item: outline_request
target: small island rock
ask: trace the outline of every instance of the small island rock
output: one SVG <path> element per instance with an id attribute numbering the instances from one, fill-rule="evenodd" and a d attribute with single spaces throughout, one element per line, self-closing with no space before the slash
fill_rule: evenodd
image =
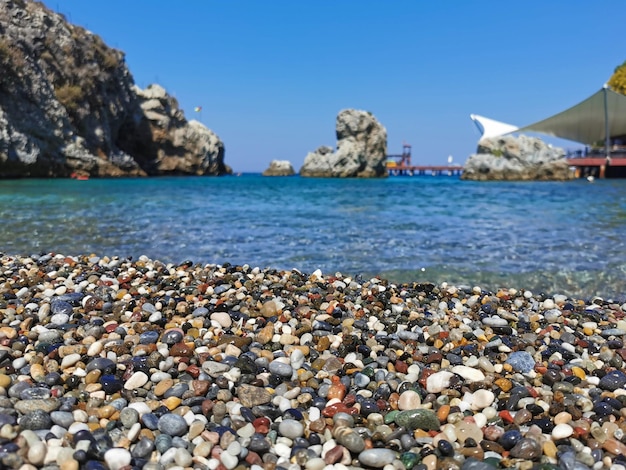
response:
<path id="1" fill-rule="evenodd" d="M 339 112 L 336 123 L 337 149 L 334 153 L 330 147 L 323 146 L 306 156 L 300 175 L 307 177 L 387 177 L 387 172 L 385 164 L 387 149 L 387 134 L 385 129 L 370 112 L 352 109 L 347 109 Z"/>
<path id="2" fill-rule="evenodd" d="M 272 160 L 268 168 L 263 172 L 263 176 L 291 176 L 295 174 L 294 168 L 290 162 L 286 160 Z"/>
<path id="3" fill-rule="evenodd" d="M 509 136 L 482 139 L 478 144 L 477 153 L 470 156 L 465 165 L 461 179 L 482 181 L 493 180 L 548 180 L 560 181 L 572 179 L 574 175 L 570 169 L 563 149 L 546 144 L 541 139 L 520 135 L 519 137 Z"/>

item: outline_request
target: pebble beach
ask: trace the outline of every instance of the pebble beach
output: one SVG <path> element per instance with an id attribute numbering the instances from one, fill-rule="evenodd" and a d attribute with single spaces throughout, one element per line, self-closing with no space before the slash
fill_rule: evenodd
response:
<path id="1" fill-rule="evenodd" d="M 625 305 L 602 298 L 577 299 L 510 288 L 488 291 L 481 288 L 423 283 L 392 284 L 384 279 L 351 277 L 336 273 L 281 271 L 241 265 L 168 264 L 145 257 L 132 259 L 48 254 L 25 256 L 0 255 L 0 467 L 10 469 L 90 470 L 111 469 L 310 470 L 364 468 L 391 470 L 600 469 L 626 470 Z"/>

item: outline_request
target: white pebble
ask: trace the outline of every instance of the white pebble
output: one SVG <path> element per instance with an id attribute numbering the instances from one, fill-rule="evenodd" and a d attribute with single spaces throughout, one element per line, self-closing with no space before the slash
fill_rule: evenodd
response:
<path id="1" fill-rule="evenodd" d="M 439 393 L 450 386 L 450 380 L 454 374 L 448 371 L 440 371 L 435 373 L 428 376 L 427 381 L 426 388 L 429 393 Z"/>
<path id="2" fill-rule="evenodd" d="M 230 316 L 227 312 L 215 312 L 211 314 L 210 319 L 218 323 L 221 327 L 225 328 L 229 328 L 232 324 L 232 320 Z"/>
<path id="3" fill-rule="evenodd" d="M 223 466 L 230 470 L 234 469 L 237 465 L 239 461 L 238 457 L 231 454 L 227 452 L 223 452 L 220 456 L 221 462 Z"/>
<path id="4" fill-rule="evenodd" d="M 73 353 L 75 354 L 70 354 L 66 356 L 62 359 L 61 366 L 62 370 L 63 369 L 70 367 L 74 365 L 81 360 L 81 355 L 77 353 Z"/>
<path id="5" fill-rule="evenodd" d="M 124 385 L 124 390 L 134 390 L 141 387 L 147 383 L 149 379 L 147 375 L 143 371 L 134 372 Z"/>
<path id="6" fill-rule="evenodd" d="M 129 465 L 131 461 L 131 455 L 129 451 L 125 449 L 121 448 L 112 448 L 105 452 L 104 459 L 108 466 L 112 470 L 118 470 Z"/>
<path id="7" fill-rule="evenodd" d="M 405 390 L 400 396 L 398 402 L 398 410 L 412 410 L 418 408 L 421 403 L 421 398 L 419 394 L 413 390 Z"/>
<path id="8" fill-rule="evenodd" d="M 490 406 L 494 402 L 495 398 L 495 394 L 491 390 L 485 389 L 480 389 L 472 394 L 471 407 L 475 410 L 481 410 Z"/>
<path id="9" fill-rule="evenodd" d="M 564 424 L 559 424 L 555 426 L 551 433 L 554 440 L 558 440 L 567 438 L 573 434 L 573 428 L 568 424 L 562 423 Z"/>
<path id="10" fill-rule="evenodd" d="M 470 383 L 475 382 L 479 382 L 485 380 L 485 375 L 481 370 L 461 365 L 456 365 L 451 370 L 452 372 L 459 375 L 463 378 Z"/>

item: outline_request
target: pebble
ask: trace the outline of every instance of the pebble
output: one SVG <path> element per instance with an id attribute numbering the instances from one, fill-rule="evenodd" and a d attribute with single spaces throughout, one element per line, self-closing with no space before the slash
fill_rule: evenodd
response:
<path id="1" fill-rule="evenodd" d="M 365 450 L 359 453 L 358 458 L 360 463 L 366 466 L 377 468 L 381 468 L 387 465 L 392 463 L 397 457 L 397 453 L 392 450 L 379 448 L 381 449 L 371 449 Z"/>
<path id="2" fill-rule="evenodd" d="M 120 448 L 113 448 L 106 451 L 104 455 L 104 460 L 108 466 L 110 470 L 119 470 L 131 464 L 131 454 L 128 450 Z"/>
<path id="3" fill-rule="evenodd" d="M 348 278 L 338 273 L 331 276 L 237 266 L 167 264 L 141 257 L 133 261 L 106 257 L 68 257 L 54 254 L 20 258 L 0 255 L 0 427 L 0 465 L 28 470 L 56 465 L 60 470 L 145 468 L 272 469 L 344 470 L 354 465 L 389 470 L 489 470 L 496 466 L 529 470 L 538 464 L 571 470 L 619 468 L 626 449 L 625 365 L 626 306 L 596 298 L 586 301 L 511 289 L 496 291 L 427 284 L 394 285 L 383 279 Z"/>
<path id="4" fill-rule="evenodd" d="M 188 429 L 188 425 L 184 418 L 180 416 L 175 414 L 167 413 L 160 418 L 158 422 L 158 429 L 163 433 L 170 436 L 182 436 Z"/>

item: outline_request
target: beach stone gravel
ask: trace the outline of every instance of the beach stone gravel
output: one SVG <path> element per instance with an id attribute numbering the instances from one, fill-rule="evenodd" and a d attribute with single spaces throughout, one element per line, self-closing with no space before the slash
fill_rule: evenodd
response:
<path id="1" fill-rule="evenodd" d="M 610 299 L 574 299 L 503 288 L 493 293 L 477 287 L 414 283 L 397 285 L 381 278 L 263 269 L 250 266 L 175 264 L 140 257 L 134 260 L 101 256 L 74 257 L 55 254 L 16 257 L 0 254 L 0 466 L 7 468 L 77 470 L 145 468 L 155 470 L 172 468 L 345 470 L 356 467 L 417 470 L 518 468 L 620 470 L 626 452 L 625 350 L 624 342 L 626 303 Z"/>

